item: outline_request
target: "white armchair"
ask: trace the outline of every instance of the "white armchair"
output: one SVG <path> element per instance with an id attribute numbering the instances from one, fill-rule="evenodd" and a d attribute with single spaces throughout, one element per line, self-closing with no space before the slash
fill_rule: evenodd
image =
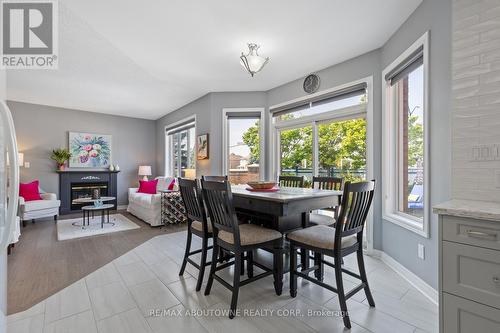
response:
<path id="1" fill-rule="evenodd" d="M 49 217 L 53 217 L 56 222 L 59 214 L 60 200 L 58 200 L 56 194 L 52 193 L 40 193 L 42 200 L 25 201 L 23 197 L 19 197 L 19 216 L 22 221 L 24 227 L 26 223 L 25 221 L 30 220 L 34 223 L 35 219 Z"/>
<path id="2" fill-rule="evenodd" d="M 128 193 L 128 204 L 127 211 L 152 226 L 157 226 L 162 225 L 161 218 L 161 193 L 153 194 L 138 193 L 138 188 L 129 188 Z M 157 190 L 167 189 L 169 184 L 171 183 L 174 178 L 170 177 L 157 177 L 158 181 Z"/>

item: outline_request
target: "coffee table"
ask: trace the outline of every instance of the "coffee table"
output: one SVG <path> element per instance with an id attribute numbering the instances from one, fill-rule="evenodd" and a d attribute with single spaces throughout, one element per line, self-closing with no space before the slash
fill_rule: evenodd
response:
<path id="1" fill-rule="evenodd" d="M 86 227 L 85 226 L 85 218 L 87 214 L 87 226 L 91 225 L 90 224 L 90 214 L 94 215 L 94 212 L 98 212 L 101 211 L 101 228 L 103 228 L 104 224 L 108 224 L 115 225 L 115 223 L 109 221 L 109 210 L 115 207 L 114 206 L 113 204 L 104 204 L 101 206 L 96 206 L 92 205 L 84 206 L 82 207 L 83 215 L 83 223 L 82 228 Z M 107 222 L 105 222 L 105 215 L 107 215 Z"/>
<path id="2" fill-rule="evenodd" d="M 116 197 L 108 196 L 103 196 L 98 199 L 86 198 L 81 198 L 75 199 L 71 202 L 74 204 L 79 204 L 92 203 L 98 200 L 100 200 L 103 202 L 111 201 L 116 199 Z"/>

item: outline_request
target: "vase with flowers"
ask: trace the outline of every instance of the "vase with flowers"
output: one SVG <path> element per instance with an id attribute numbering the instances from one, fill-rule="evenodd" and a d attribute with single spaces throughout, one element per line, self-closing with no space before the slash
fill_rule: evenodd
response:
<path id="1" fill-rule="evenodd" d="M 66 162 L 71 158 L 71 154 L 68 149 L 64 148 L 59 148 L 53 150 L 50 158 L 56 162 L 59 171 L 64 171 Z"/>

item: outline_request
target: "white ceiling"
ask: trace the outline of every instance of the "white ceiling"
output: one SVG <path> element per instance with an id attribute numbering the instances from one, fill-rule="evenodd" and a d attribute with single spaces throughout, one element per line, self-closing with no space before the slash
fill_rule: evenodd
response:
<path id="1" fill-rule="evenodd" d="M 59 5 L 59 70 L 8 70 L 7 87 L 8 99 L 54 106 L 149 119 L 156 119 L 209 92 L 216 91 L 264 91 L 303 76 L 309 73 L 341 62 L 382 46 L 423 0 L 317 0 L 313 1 L 293 0 L 213 1 L 201 0 L 150 0 L 146 1 L 116 0 L 60 0 Z M 271 58 L 264 70 L 252 79 L 239 64 L 239 54 L 246 49 L 246 42 L 255 42 L 261 45 L 260 53 Z"/>

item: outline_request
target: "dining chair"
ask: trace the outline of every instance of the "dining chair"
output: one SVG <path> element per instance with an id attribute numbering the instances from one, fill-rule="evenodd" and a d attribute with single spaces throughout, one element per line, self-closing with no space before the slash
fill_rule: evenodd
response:
<path id="1" fill-rule="evenodd" d="M 339 301 L 344 323 L 347 328 L 351 328 L 346 301 L 363 288 L 368 302 L 372 308 L 375 304 L 368 284 L 363 255 L 363 231 L 366 220 L 374 196 L 375 180 L 356 183 L 345 182 L 340 214 L 335 228 L 319 225 L 292 232 L 287 235 L 290 245 L 290 295 L 295 298 L 297 294 L 297 278 L 300 277 L 338 294 Z M 300 272 L 297 269 L 296 248 L 305 249 L 334 258 L 333 264 L 327 261 L 322 260 L 322 264 L 333 267 L 335 272 L 336 288 L 310 276 L 309 273 L 323 267 L 316 265 Z M 359 274 L 348 270 L 341 266 L 341 258 L 356 252 L 359 271 Z M 360 280 L 362 282 L 346 293 L 343 284 L 342 272 Z"/>
<path id="2" fill-rule="evenodd" d="M 344 186 L 344 179 L 337 177 L 313 177 L 312 184 L 314 189 L 327 190 L 333 190 L 342 191 Z M 333 226 L 338 216 L 339 210 L 340 205 L 330 207 L 325 207 L 324 210 L 333 210 L 334 217 L 325 214 L 311 213 L 309 223 L 311 225 L 322 225 Z M 340 199 L 338 203 L 340 204 Z"/>
<path id="3" fill-rule="evenodd" d="M 197 180 L 178 178 L 178 184 L 185 210 L 188 223 L 187 234 L 187 239 L 185 252 L 179 275 L 182 276 L 185 270 L 187 263 L 189 263 L 199 270 L 196 291 L 201 290 L 205 268 L 212 263 L 207 262 L 207 251 L 213 246 L 208 246 L 208 241 L 213 235 L 212 225 L 208 221 L 204 206 L 200 186 L 199 188 Z M 202 248 L 191 252 L 191 243 L 193 234 L 201 238 L 202 242 Z M 199 264 L 193 261 L 190 256 L 200 253 L 201 251 L 201 260 Z"/>
<path id="4" fill-rule="evenodd" d="M 228 180 L 228 177 L 226 176 L 201 176 L 207 181 L 212 181 L 223 182 Z"/>
<path id="5" fill-rule="evenodd" d="M 239 288 L 247 284 L 270 275 L 274 274 L 274 285 L 276 294 L 280 295 L 282 291 L 283 266 L 282 247 L 283 238 L 281 232 L 252 224 L 239 224 L 235 213 L 230 183 L 228 181 L 220 182 L 208 181 L 202 176 L 202 190 L 203 196 L 213 228 L 214 235 L 212 257 L 209 279 L 204 293 L 209 296 L 214 279 L 232 292 L 229 318 L 234 318 L 237 306 Z M 241 281 L 240 273 L 245 252 L 249 253 L 260 248 L 272 249 L 273 255 L 273 267 L 269 268 L 255 261 L 248 267 L 248 271 L 252 271 L 251 277 Z M 234 264 L 233 284 L 228 283 L 215 273 L 226 268 Z M 234 253 L 234 261 L 217 265 L 217 255 L 220 249 Z M 253 264 L 265 272 L 253 276 Z"/>
<path id="6" fill-rule="evenodd" d="M 228 176 L 214 176 L 208 175 L 210 176 L 202 176 L 206 181 L 210 181 L 221 182 L 228 181 Z M 219 262 L 226 261 L 232 256 L 228 253 L 225 252 L 227 251 L 221 250 L 223 251 L 219 251 Z M 244 265 L 241 266 L 240 274 L 244 276 L 245 270 Z M 251 252 L 250 254 L 246 254 L 252 256 Z M 252 272 L 250 272 L 251 276 Z M 244 254 L 241 255 L 244 256 Z"/>
<path id="7" fill-rule="evenodd" d="M 299 188 L 304 187 L 304 176 L 284 176 L 280 175 L 279 178 L 279 185 L 285 187 L 295 187 Z"/>

